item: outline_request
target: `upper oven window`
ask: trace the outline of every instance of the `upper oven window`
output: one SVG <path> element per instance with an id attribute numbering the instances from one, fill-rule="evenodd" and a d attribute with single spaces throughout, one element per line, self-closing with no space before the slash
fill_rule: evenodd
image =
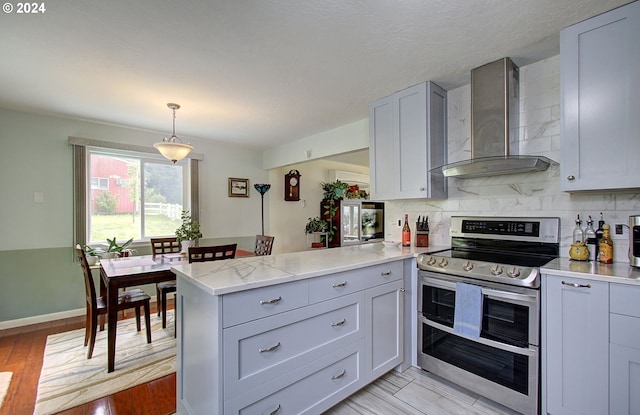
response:
<path id="1" fill-rule="evenodd" d="M 453 327 L 454 323 L 455 295 L 455 291 L 426 285 L 422 285 L 422 297 L 423 301 L 422 308 L 423 315 L 430 320 L 434 321 L 449 327 Z"/>

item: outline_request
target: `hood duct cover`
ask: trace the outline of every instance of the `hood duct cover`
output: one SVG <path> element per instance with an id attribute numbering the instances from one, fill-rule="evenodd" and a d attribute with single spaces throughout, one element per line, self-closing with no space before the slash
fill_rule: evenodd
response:
<path id="1" fill-rule="evenodd" d="M 519 68 L 507 57 L 472 70 L 471 75 L 471 159 L 445 165 L 438 168 L 445 177 L 469 178 L 520 173 L 546 170 L 553 161 L 543 156 L 519 155 Z"/>

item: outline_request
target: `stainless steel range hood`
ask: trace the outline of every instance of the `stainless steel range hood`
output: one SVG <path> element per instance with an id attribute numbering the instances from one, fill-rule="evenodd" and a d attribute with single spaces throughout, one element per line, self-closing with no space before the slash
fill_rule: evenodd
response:
<path id="1" fill-rule="evenodd" d="M 471 159 L 445 165 L 435 169 L 447 177 L 469 178 L 520 173 L 546 170 L 552 161 L 546 157 L 538 156 L 519 155 L 519 68 L 507 57 L 472 70 L 471 75 Z"/>

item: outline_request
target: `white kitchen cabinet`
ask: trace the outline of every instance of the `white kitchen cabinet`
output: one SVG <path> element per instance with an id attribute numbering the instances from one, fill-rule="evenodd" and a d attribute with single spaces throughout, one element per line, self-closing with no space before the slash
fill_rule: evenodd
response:
<path id="1" fill-rule="evenodd" d="M 629 415 L 640 414 L 640 287 L 617 284 L 611 284 L 610 291 L 611 308 L 610 321 L 610 409 L 609 414 Z"/>
<path id="2" fill-rule="evenodd" d="M 543 275 L 543 290 L 544 308 L 542 325 L 543 347 L 543 375 L 545 382 L 543 405 L 547 414 L 558 415 L 601 415 L 609 412 L 609 283 L 603 282 L 551 275 Z"/>
<path id="3" fill-rule="evenodd" d="M 366 379 L 369 383 L 403 362 L 404 334 L 404 280 L 399 280 L 367 290 L 365 297 L 365 312 L 367 324 L 367 338 L 371 338 L 366 355 Z"/>
<path id="4" fill-rule="evenodd" d="M 640 128 L 640 49 L 637 44 L 640 37 L 640 2 L 635 2 L 563 29 L 560 34 L 561 66 L 561 190 L 568 191 L 626 189 L 640 187 L 640 164 L 636 161 L 640 150 L 638 135 Z"/>
<path id="5" fill-rule="evenodd" d="M 320 414 L 376 378 L 403 362 L 404 308 L 404 260 L 399 260 L 342 272 L 216 296 L 208 293 L 190 279 L 178 274 L 178 315 L 181 319 L 178 334 L 178 378 L 177 382 L 178 412 L 191 415 L 218 414 L 254 414 L 271 413 L 294 414 Z"/>
<path id="6" fill-rule="evenodd" d="M 447 180 L 441 173 L 429 172 L 434 168 L 447 163 L 447 92 L 432 82 L 424 82 L 375 101 L 369 105 L 371 197 L 380 200 L 423 198 L 447 198 Z"/>

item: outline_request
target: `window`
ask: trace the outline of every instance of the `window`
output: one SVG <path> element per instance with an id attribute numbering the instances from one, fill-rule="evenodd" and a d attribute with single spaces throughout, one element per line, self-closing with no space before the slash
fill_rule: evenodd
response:
<path id="1" fill-rule="evenodd" d="M 173 236 L 180 223 L 181 210 L 189 210 L 193 219 L 199 220 L 199 161 L 203 158 L 201 154 L 191 153 L 189 158 L 174 164 L 162 157 L 155 148 L 74 137 L 69 137 L 68 142 L 73 146 L 74 194 L 74 244 L 105 244 L 107 238 L 115 238 L 120 243 L 132 238 L 136 241 L 145 241 L 152 237 Z"/>
<path id="2" fill-rule="evenodd" d="M 88 171 L 91 178 L 91 188 L 87 193 L 88 220 L 87 227 L 88 243 L 99 243 L 114 237 L 119 241 L 148 239 L 153 236 L 171 236 L 181 223 L 180 216 L 182 210 L 189 210 L 186 194 L 187 163 L 174 164 L 169 161 L 146 154 L 88 148 Z"/>

